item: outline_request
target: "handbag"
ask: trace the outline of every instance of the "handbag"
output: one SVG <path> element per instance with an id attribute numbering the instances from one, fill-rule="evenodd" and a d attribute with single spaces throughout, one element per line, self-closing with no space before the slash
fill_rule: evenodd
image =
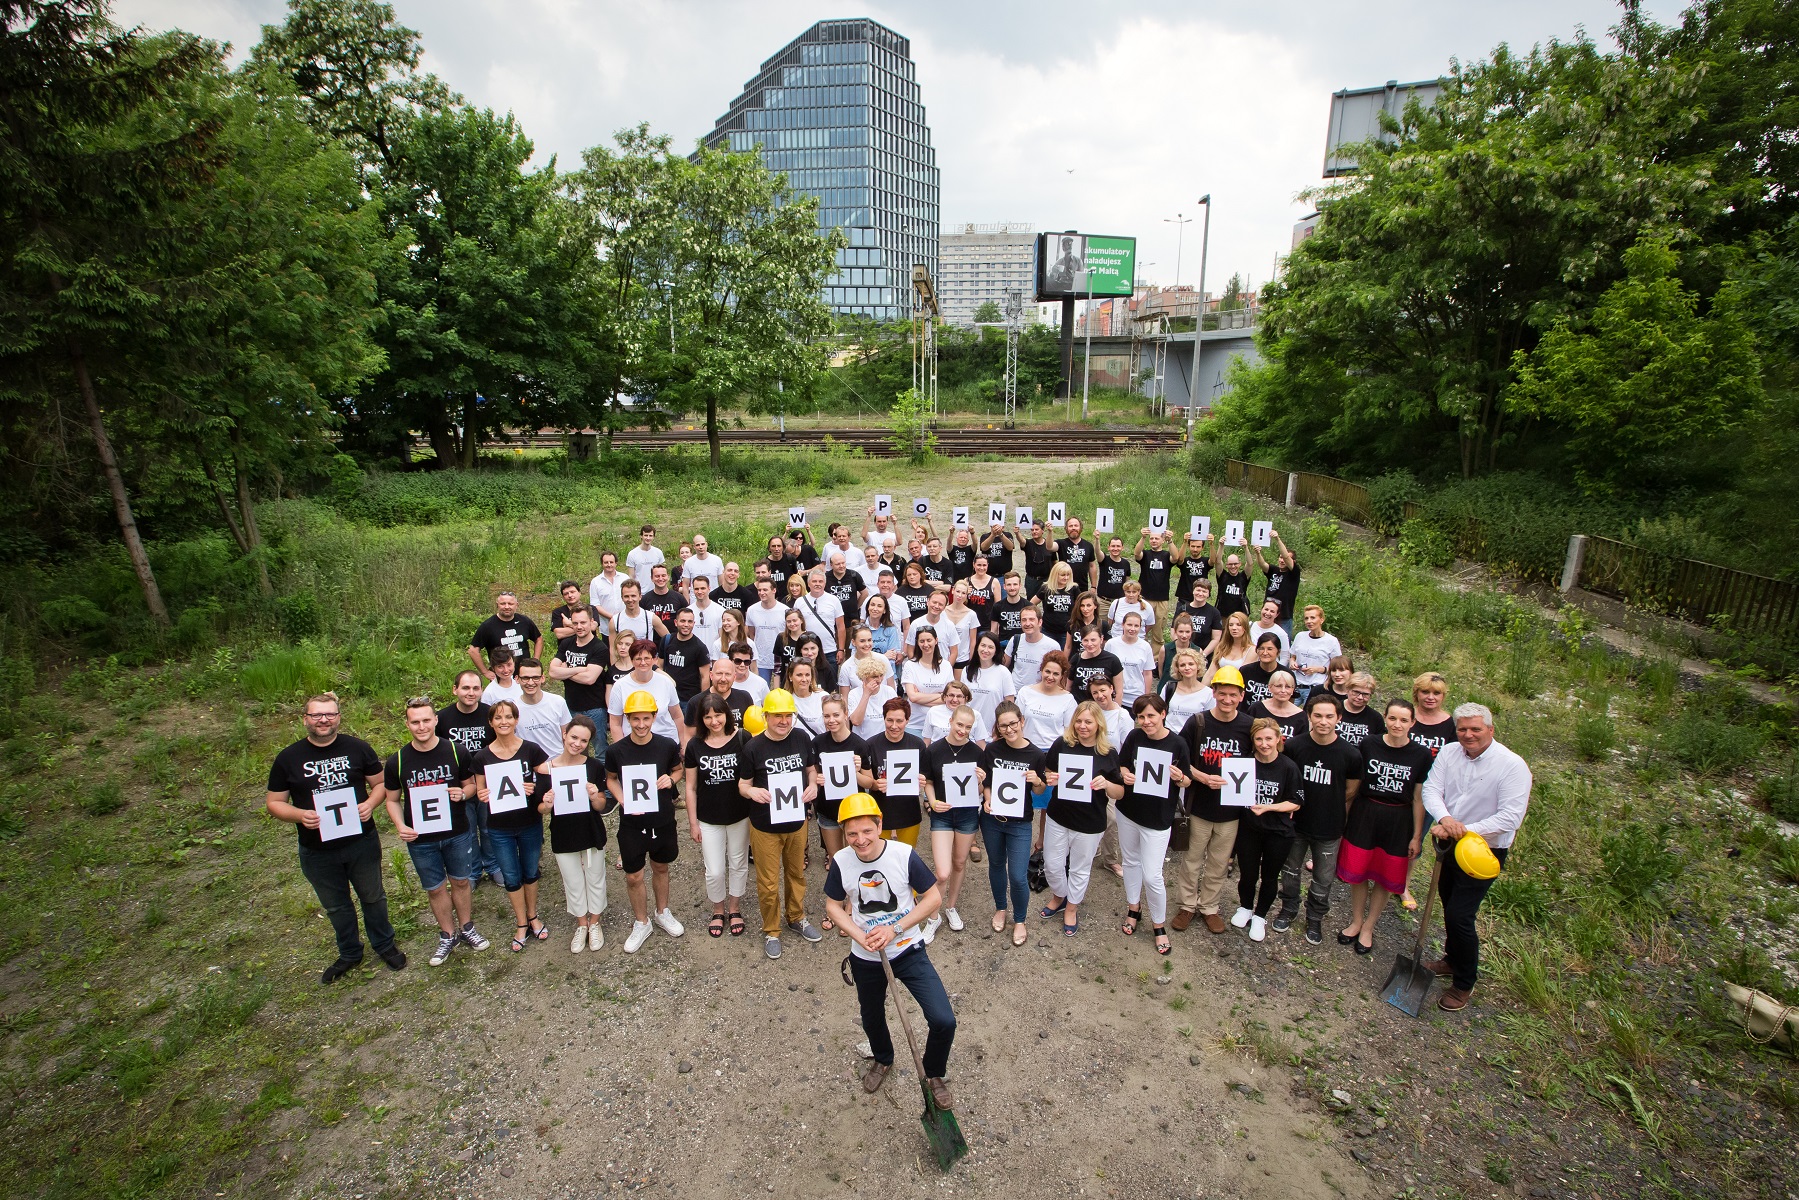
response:
<path id="1" fill-rule="evenodd" d="M 1176 803 L 1168 851 L 1175 853 L 1184 853 L 1189 850 L 1191 842 L 1191 829 L 1184 801 Z"/>

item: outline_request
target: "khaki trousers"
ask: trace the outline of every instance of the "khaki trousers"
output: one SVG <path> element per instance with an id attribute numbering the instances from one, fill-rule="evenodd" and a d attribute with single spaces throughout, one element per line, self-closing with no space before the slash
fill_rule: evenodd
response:
<path id="1" fill-rule="evenodd" d="M 781 876 L 786 876 L 786 921 L 797 922 L 804 919 L 806 826 L 802 825 L 790 832 L 770 833 L 752 827 L 749 834 L 756 872 L 757 891 L 764 937 L 779 936 L 782 927 Z"/>
<path id="2" fill-rule="evenodd" d="M 1219 898 L 1224 886 L 1236 839 L 1239 820 L 1215 822 L 1189 816 L 1190 839 L 1189 848 L 1183 856 L 1178 874 L 1179 906 L 1180 910 L 1207 915 L 1219 912 Z"/>

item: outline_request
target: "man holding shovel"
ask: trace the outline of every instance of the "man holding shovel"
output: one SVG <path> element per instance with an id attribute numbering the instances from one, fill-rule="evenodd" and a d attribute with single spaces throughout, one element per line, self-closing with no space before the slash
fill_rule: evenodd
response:
<path id="1" fill-rule="evenodd" d="M 892 1067 L 894 1052 L 885 1010 L 889 979 L 902 981 L 922 1009 L 929 1031 L 920 1069 L 929 1106 L 947 1113 L 954 1103 L 944 1076 L 957 1025 L 947 993 L 927 954 L 921 926 L 938 912 L 942 900 L 934 873 L 908 844 L 881 838 L 881 810 L 873 796 L 858 791 L 843 799 L 838 812 L 847 846 L 833 854 L 825 883 L 826 909 L 833 923 L 854 939 L 848 966 L 857 990 L 863 1026 L 874 1057 L 861 1078 L 865 1092 L 878 1091 Z"/>

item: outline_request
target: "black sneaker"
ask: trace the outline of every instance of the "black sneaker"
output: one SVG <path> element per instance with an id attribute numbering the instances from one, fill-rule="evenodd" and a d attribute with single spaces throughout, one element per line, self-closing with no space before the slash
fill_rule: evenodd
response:
<path id="1" fill-rule="evenodd" d="M 1284 933 L 1290 930 L 1294 922 L 1294 917 L 1283 913 L 1276 916 L 1270 922 L 1271 931 L 1277 933 Z"/>
<path id="2" fill-rule="evenodd" d="M 359 965 L 361 959 L 348 959 L 340 957 L 321 972 L 321 984 L 328 985 L 347 974 Z"/>
<path id="3" fill-rule="evenodd" d="M 400 971 L 406 967 L 408 960 L 406 954 L 396 945 L 387 950 L 379 952 L 381 957 L 391 970 Z"/>
<path id="4" fill-rule="evenodd" d="M 1316 918 L 1309 918 L 1306 923 L 1305 934 L 1305 939 L 1309 944 L 1317 945 L 1322 943 L 1321 919 Z"/>

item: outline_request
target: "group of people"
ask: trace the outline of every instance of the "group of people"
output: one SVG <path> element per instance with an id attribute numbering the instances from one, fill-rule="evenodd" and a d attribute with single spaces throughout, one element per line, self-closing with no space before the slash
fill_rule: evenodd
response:
<path id="1" fill-rule="evenodd" d="M 1261 582 L 1209 536 L 1177 541 L 1146 527 L 1127 557 L 1122 537 L 1097 548 L 1074 517 L 1054 540 L 1042 523 L 955 529 L 946 547 L 929 520 L 914 521 L 902 547 L 896 520 L 870 508 L 857 545 L 848 526 L 832 522 L 821 544 L 804 523 L 769 541 L 747 576 L 695 534 L 671 568 L 647 523 L 621 569 L 611 550 L 588 585 L 565 581 L 545 633 L 505 590 L 474 634 L 448 706 L 419 696 L 405 706 L 406 741 L 387 759 L 339 728 L 338 700 L 328 693 L 305 702 L 306 733 L 270 767 L 267 810 L 297 827 L 301 863 L 337 933 L 338 955 L 323 980 L 345 975 L 364 955 L 353 894 L 374 950 L 395 970 L 406 965 L 386 912 L 374 811 L 379 805 L 408 851 L 440 929 L 432 965 L 490 944 L 475 928 L 472 891 L 489 878 L 508 895 L 514 953 L 553 936 L 538 908 L 545 823 L 565 893 L 575 954 L 602 949 L 610 835 L 634 915 L 624 951 L 686 931 L 671 907 L 669 871 L 685 835 L 702 853 L 710 938 L 744 935 L 751 863 L 765 955 L 780 958 L 785 936 L 850 938 L 868 1019 L 883 948 L 926 1010 L 939 1084 L 954 1018 L 921 952 L 944 926 L 959 932 L 967 864 L 986 858 L 993 931 L 1028 941 L 1034 867 L 1048 887 L 1037 916 L 1072 937 L 1102 854 L 1123 878 L 1126 937 L 1148 924 L 1157 954 L 1197 920 L 1215 935 L 1237 928 L 1257 942 L 1297 924 L 1305 874 L 1304 937 L 1321 943 L 1336 883 L 1349 884 L 1349 916 L 1336 941 L 1367 955 L 1388 897 L 1403 896 L 1427 833 L 1437 841 L 1447 934 L 1441 1007 L 1464 1008 L 1479 974 L 1474 914 L 1525 813 L 1530 769 L 1494 738 L 1492 713 L 1478 703 L 1449 708 L 1447 680 L 1431 672 L 1377 709 L 1372 676 L 1356 670 L 1316 604 L 1301 605 L 1298 559 L 1276 533 L 1272 560 L 1248 547 Z M 811 829 L 829 865 L 819 925 L 808 914 Z M 1491 855 L 1454 854 L 1472 834 Z M 1172 906 L 1165 874 L 1170 854 L 1178 858 Z M 883 1019 L 875 1059 L 892 1062 Z M 1238 904 L 1222 899 L 1234 863 Z"/>

